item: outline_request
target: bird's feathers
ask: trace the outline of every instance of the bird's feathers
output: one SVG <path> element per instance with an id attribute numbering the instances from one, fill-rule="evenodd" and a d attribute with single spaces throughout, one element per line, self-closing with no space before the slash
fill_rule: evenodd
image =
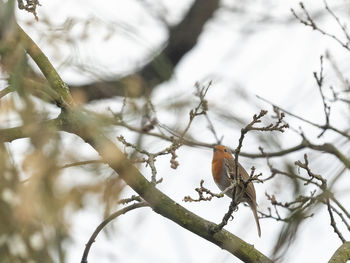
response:
<path id="1" fill-rule="evenodd" d="M 251 207 L 256 223 L 258 231 L 259 236 L 261 236 L 261 231 L 257 213 L 256 194 L 254 186 L 252 182 L 246 183 L 249 179 L 249 176 L 245 169 L 238 163 L 237 172 L 236 176 L 236 163 L 234 158 L 229 150 L 225 146 L 221 145 L 214 146 L 214 153 L 212 163 L 212 174 L 215 182 L 222 192 L 233 184 L 234 180 L 238 180 L 238 185 L 224 193 L 231 198 L 234 198 L 235 202 L 238 204 L 242 202 L 246 202 Z"/>

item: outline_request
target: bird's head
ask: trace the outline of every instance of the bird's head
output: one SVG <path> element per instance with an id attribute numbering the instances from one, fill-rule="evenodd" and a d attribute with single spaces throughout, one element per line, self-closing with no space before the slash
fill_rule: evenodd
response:
<path id="1" fill-rule="evenodd" d="M 226 158 L 233 158 L 233 157 L 229 149 L 226 147 L 222 145 L 216 145 L 213 149 L 213 153 L 214 153 L 213 157 L 213 161 L 216 160 L 218 160 Z"/>

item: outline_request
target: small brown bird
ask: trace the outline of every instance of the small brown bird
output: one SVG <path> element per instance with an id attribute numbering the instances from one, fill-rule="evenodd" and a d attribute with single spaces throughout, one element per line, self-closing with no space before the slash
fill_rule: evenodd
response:
<path id="1" fill-rule="evenodd" d="M 214 146 L 214 151 L 212 163 L 212 174 L 215 182 L 222 192 L 229 187 L 232 183 L 232 178 L 235 173 L 235 159 L 226 147 L 221 145 Z M 253 212 L 257 227 L 259 238 L 261 235 L 261 231 L 258 217 L 257 213 L 256 194 L 254 186 L 252 182 L 249 182 L 245 190 L 245 193 L 241 193 L 244 188 L 243 182 L 241 182 L 236 189 L 236 196 L 242 195 L 241 199 L 237 202 L 245 202 L 249 205 Z M 249 178 L 249 176 L 245 169 L 238 163 L 238 173 L 243 181 L 247 181 Z M 233 193 L 233 189 L 225 193 L 232 199 Z"/>

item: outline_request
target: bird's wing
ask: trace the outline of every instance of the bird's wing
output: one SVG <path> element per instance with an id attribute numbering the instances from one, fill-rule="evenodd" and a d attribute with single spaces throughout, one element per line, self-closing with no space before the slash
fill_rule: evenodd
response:
<path id="1" fill-rule="evenodd" d="M 225 158 L 224 161 L 224 167 L 226 171 L 226 175 L 230 178 L 235 178 L 235 173 L 236 169 L 235 160 L 232 158 Z M 254 186 L 252 182 L 249 182 L 246 189 L 246 193 L 251 202 L 255 203 L 256 205 L 256 195 Z M 243 167 L 243 166 L 238 163 L 238 175 L 244 180 L 242 181 L 246 181 L 249 179 L 249 175 Z M 243 183 L 241 183 L 239 188 L 243 189 L 244 187 Z"/>
<path id="2" fill-rule="evenodd" d="M 243 198 L 238 202 L 247 202 L 248 204 L 251 208 L 253 212 L 258 231 L 259 238 L 261 235 L 261 230 L 257 213 L 256 194 L 254 186 L 252 182 L 249 182 L 247 186 L 243 195 Z M 231 158 L 226 158 L 228 159 L 224 159 L 224 168 L 227 176 L 231 178 L 235 178 L 235 172 L 236 174 L 235 166 L 236 168 L 235 159 Z M 247 181 L 249 178 L 249 176 L 245 169 L 238 162 L 238 175 L 242 177 L 240 178 L 244 181 Z M 239 189 L 238 192 L 242 191 L 244 189 L 244 185 L 242 181 L 238 186 Z"/>

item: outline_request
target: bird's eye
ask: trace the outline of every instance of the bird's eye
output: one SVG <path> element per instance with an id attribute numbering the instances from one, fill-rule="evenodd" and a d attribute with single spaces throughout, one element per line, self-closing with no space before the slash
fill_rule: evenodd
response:
<path id="1" fill-rule="evenodd" d="M 224 152 L 227 152 L 227 149 L 224 149 Z"/>

